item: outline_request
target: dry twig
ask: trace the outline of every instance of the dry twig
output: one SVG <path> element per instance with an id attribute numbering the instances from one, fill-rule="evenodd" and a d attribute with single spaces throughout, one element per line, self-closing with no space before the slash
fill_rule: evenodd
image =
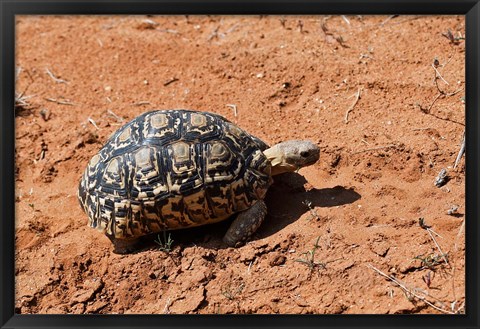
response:
<path id="1" fill-rule="evenodd" d="M 148 105 L 152 104 L 148 101 L 141 101 L 131 104 L 133 106 L 137 106 Z"/>
<path id="2" fill-rule="evenodd" d="M 454 167 L 453 167 L 455 170 L 462 157 L 465 151 L 466 143 L 466 137 L 465 132 L 464 130 L 462 144 L 454 164 Z"/>
<path id="3" fill-rule="evenodd" d="M 27 85 L 24 91 L 20 93 L 15 92 L 15 100 L 14 107 L 15 111 L 20 111 L 24 110 L 29 109 L 31 105 L 28 101 L 28 99 L 33 97 L 36 95 L 31 95 L 27 96 L 25 95 L 28 89 L 33 82 L 33 78 L 28 70 L 25 70 L 31 80 L 31 83 Z M 20 73 L 24 70 L 20 67 L 16 67 L 15 83 L 17 83 Z"/>
<path id="4" fill-rule="evenodd" d="M 432 233 L 432 232 L 436 234 L 435 232 L 428 227 L 426 229 L 429 234 L 431 238 L 435 244 L 440 253 L 440 254 L 444 261 L 446 265 L 450 267 L 450 264 L 449 264 L 447 259 L 445 255 L 441 249 L 435 238 Z"/>
<path id="5" fill-rule="evenodd" d="M 424 127 L 426 128 L 413 128 L 412 131 L 416 131 L 429 130 L 433 128 L 428 127 Z"/>
<path id="6" fill-rule="evenodd" d="M 25 96 L 24 93 L 18 94 L 16 92 L 15 99 L 15 105 L 14 105 L 16 109 L 26 108 L 30 106 L 30 104 L 27 100 L 30 98 L 34 97 L 36 95 L 33 95 Z"/>
<path id="7" fill-rule="evenodd" d="M 219 33 L 220 26 L 217 26 L 208 37 L 207 40 L 208 41 L 210 41 L 214 38 L 220 39 L 218 38 L 223 37 L 226 36 L 222 33 Z"/>
<path id="8" fill-rule="evenodd" d="M 380 147 L 376 147 L 363 150 L 352 153 L 350 154 L 353 155 L 365 152 L 378 150 L 383 149 L 395 147 L 397 146 L 395 144 L 391 144 L 389 145 Z"/>
<path id="9" fill-rule="evenodd" d="M 238 114 L 237 111 L 237 106 L 234 104 L 227 104 L 225 105 L 233 109 L 234 115 L 236 118 Z"/>
<path id="10" fill-rule="evenodd" d="M 360 87 L 355 95 L 354 93 L 355 99 L 352 105 L 347 109 L 344 120 L 346 122 L 344 123 L 348 123 L 348 116 L 350 112 L 351 112 L 358 102 L 360 98 L 361 94 L 361 89 Z"/>
<path id="11" fill-rule="evenodd" d="M 114 112 L 109 109 L 108 108 L 107 112 L 116 119 L 118 120 L 116 121 L 122 122 L 125 120 L 121 117 L 120 117 L 114 113 Z"/>
<path id="12" fill-rule="evenodd" d="M 351 24 L 349 20 L 345 15 L 341 15 L 341 17 L 345 22 L 346 24 L 350 26 Z"/>
<path id="13" fill-rule="evenodd" d="M 432 68 L 434 69 L 436 73 L 436 77 L 438 77 L 442 79 L 442 81 L 444 81 L 448 86 L 449 84 L 443 77 L 438 70 L 435 64 L 432 64 Z"/>
<path id="14" fill-rule="evenodd" d="M 433 106 L 440 97 L 445 98 L 443 97 L 448 97 L 453 96 L 458 93 L 462 91 L 463 91 L 463 87 L 458 89 L 454 92 L 448 93 L 440 88 L 438 84 L 438 80 L 439 78 L 443 80 L 447 85 L 449 84 L 441 75 L 437 69 L 438 64 L 438 60 L 436 58 L 433 64 L 432 62 L 432 68 L 434 69 L 435 75 L 434 82 L 437 89 L 439 93 L 435 97 L 430 105 L 427 109 L 421 108 L 424 113 L 429 114 Z"/>
<path id="15" fill-rule="evenodd" d="M 45 98 L 45 100 L 59 104 L 64 105 L 68 105 L 72 106 L 76 105 L 75 103 L 68 101 L 70 100 L 64 100 L 66 101 L 59 100 L 52 98 Z"/>
<path id="16" fill-rule="evenodd" d="M 388 21 L 399 16 L 400 15 L 391 15 L 381 23 L 380 22 L 380 26 L 384 26 Z"/>
<path id="17" fill-rule="evenodd" d="M 68 81 L 61 79 L 57 78 L 48 68 L 45 68 L 46 73 L 52 78 L 52 80 L 56 82 L 57 83 L 63 83 L 68 84 Z"/>
<path id="18" fill-rule="evenodd" d="M 90 117 L 88 117 L 88 121 L 98 130 L 100 129 L 97 125 L 95 121 Z"/>
<path id="19" fill-rule="evenodd" d="M 431 302 L 427 300 L 424 296 L 421 296 L 412 289 L 407 288 L 404 284 L 400 282 L 395 278 L 386 274 L 373 266 L 369 264 L 367 264 L 367 266 L 386 278 L 390 280 L 399 286 L 404 292 L 409 294 L 409 295 L 413 296 L 429 305 L 430 306 L 443 313 L 450 314 L 457 314 L 454 312 L 452 312 L 439 307 L 435 305 Z"/>
<path id="20" fill-rule="evenodd" d="M 172 83 L 178 81 L 179 79 L 175 77 L 174 77 L 169 80 L 163 83 L 165 84 L 162 85 L 167 86 Z"/>

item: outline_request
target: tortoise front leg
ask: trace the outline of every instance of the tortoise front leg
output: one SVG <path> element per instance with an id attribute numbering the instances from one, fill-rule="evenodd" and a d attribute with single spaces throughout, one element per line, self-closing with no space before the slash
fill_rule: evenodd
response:
<path id="1" fill-rule="evenodd" d="M 232 247 L 236 247 L 249 238 L 259 227 L 265 218 L 267 211 L 266 203 L 262 200 L 258 200 L 253 206 L 246 210 L 238 214 L 237 218 L 234 220 L 224 236 L 223 240 L 228 246 Z"/>

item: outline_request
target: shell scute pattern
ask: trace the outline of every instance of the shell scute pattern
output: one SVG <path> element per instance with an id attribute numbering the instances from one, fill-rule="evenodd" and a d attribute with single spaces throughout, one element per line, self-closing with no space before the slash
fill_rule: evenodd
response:
<path id="1" fill-rule="evenodd" d="M 116 132 L 90 161 L 80 182 L 78 195 L 80 203 L 89 217 L 89 225 L 105 232 L 108 236 L 119 239 L 135 237 L 164 230 L 179 229 L 221 221 L 240 211 L 247 209 L 264 196 L 272 181 L 270 175 L 271 166 L 262 152 L 267 145 L 217 114 L 184 110 L 148 111 L 134 119 Z"/>
<path id="2" fill-rule="evenodd" d="M 143 138 L 147 140 L 152 140 L 161 145 L 169 143 L 170 141 L 179 139 L 179 118 L 162 113 L 152 113 L 144 116 L 142 134 Z"/>
<path id="3" fill-rule="evenodd" d="M 153 147 L 142 147 L 134 153 L 135 165 L 135 170 L 133 171 L 133 175 L 131 193 L 131 198 L 142 200 L 152 200 L 155 198 L 168 193 L 168 188 L 166 184 L 162 179 L 161 171 L 158 159 L 158 155 Z"/>
<path id="4" fill-rule="evenodd" d="M 127 196 L 127 192 L 125 188 L 125 177 L 124 158 L 117 156 L 109 161 L 106 167 L 100 180 L 100 190 L 104 193 L 112 194 L 116 196 Z"/>
<path id="5" fill-rule="evenodd" d="M 209 183 L 223 181 L 229 181 L 240 173 L 242 165 L 238 158 L 235 157 L 233 152 L 223 141 L 212 141 L 205 144 L 206 162 L 206 171 L 205 182 Z"/>

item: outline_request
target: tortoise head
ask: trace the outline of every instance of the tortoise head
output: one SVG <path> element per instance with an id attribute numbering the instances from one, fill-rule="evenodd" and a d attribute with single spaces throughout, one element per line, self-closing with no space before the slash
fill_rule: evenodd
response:
<path id="1" fill-rule="evenodd" d="M 264 154 L 271 163 L 272 167 L 272 176 L 286 172 L 293 172 L 303 167 L 311 165 L 318 161 L 320 153 L 319 147 L 310 141 L 298 140 L 291 140 L 293 141 L 288 141 L 277 144 L 264 151 Z"/>

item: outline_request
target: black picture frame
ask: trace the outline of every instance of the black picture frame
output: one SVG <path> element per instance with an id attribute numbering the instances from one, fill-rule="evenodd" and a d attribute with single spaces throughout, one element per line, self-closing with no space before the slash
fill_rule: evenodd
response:
<path id="1" fill-rule="evenodd" d="M 479 57 L 480 5 L 478 0 L 437 0 L 431 1 L 389 0 L 334 1 L 315 0 L 251 1 L 203 0 L 99 1 L 0 1 L 1 22 L 1 43 L 2 61 L 1 70 L 0 151 L 0 242 L 1 246 L 0 265 L 0 328 L 138 328 L 281 328 L 419 328 L 423 327 L 442 328 L 479 328 L 479 263 L 480 254 L 479 243 L 480 233 L 478 224 L 480 199 L 479 182 L 479 114 Z M 83 15 L 111 14 L 288 14 L 457 14 L 466 16 L 466 117 L 467 121 L 466 138 L 466 240 L 467 247 L 466 258 L 466 315 L 267 315 L 18 315 L 14 314 L 14 218 L 15 214 L 14 181 L 14 110 L 14 84 L 15 15 L 30 15 L 34 14 Z"/>

